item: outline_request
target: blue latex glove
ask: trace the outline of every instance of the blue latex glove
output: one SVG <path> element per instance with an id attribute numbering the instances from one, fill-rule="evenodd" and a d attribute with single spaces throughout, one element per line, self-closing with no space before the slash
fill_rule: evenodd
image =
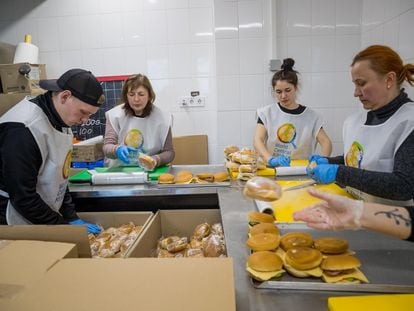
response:
<path id="1" fill-rule="evenodd" d="M 335 182 L 338 168 L 339 166 L 336 164 L 321 164 L 319 165 L 318 165 L 312 169 L 307 168 L 306 170 L 308 175 L 313 179 L 319 183 L 324 184 L 328 184 L 334 182 Z"/>
<path id="2" fill-rule="evenodd" d="M 290 166 L 290 158 L 285 156 L 275 156 L 277 157 L 273 157 L 268 160 L 268 166 L 272 167 L 283 166 Z"/>
<path id="3" fill-rule="evenodd" d="M 130 152 L 135 152 L 139 151 L 135 148 L 128 146 L 122 145 L 118 147 L 116 151 L 117 157 L 122 161 L 127 164 L 129 164 L 129 159 L 128 157 Z"/>
<path id="4" fill-rule="evenodd" d="M 320 164 L 329 164 L 328 159 L 323 156 L 316 154 L 312 154 L 309 158 L 309 164 L 313 162 L 314 162 L 319 165 Z"/>
<path id="5" fill-rule="evenodd" d="M 85 221 L 81 219 L 75 219 L 77 220 L 70 221 L 69 224 L 74 225 L 85 225 L 87 228 L 87 232 L 90 233 L 95 234 L 99 234 L 101 231 L 101 227 L 95 224 L 92 224 Z"/>

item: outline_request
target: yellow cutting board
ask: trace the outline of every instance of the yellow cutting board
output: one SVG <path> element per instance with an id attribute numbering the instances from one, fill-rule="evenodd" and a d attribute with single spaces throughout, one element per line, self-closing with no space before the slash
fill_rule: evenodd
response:
<path id="1" fill-rule="evenodd" d="M 282 222 L 293 222 L 293 213 L 299 210 L 303 209 L 321 201 L 321 200 L 310 195 L 307 191 L 310 187 L 313 187 L 319 190 L 352 198 L 353 197 L 343 189 L 333 183 L 332 184 L 311 186 L 300 189 L 293 190 L 289 191 L 284 191 L 281 198 L 271 203 L 277 221 Z M 282 187 L 284 189 L 304 183 L 310 180 L 279 180 L 277 181 Z"/>
<path id="2" fill-rule="evenodd" d="M 405 311 L 410 311 L 414 309 L 414 294 L 396 294 L 392 295 L 381 295 L 359 296 L 337 297 L 328 297 L 328 307 L 330 311 L 388 311 L 392 310 Z"/>
<path id="3" fill-rule="evenodd" d="M 275 169 L 273 168 L 264 168 L 266 169 L 257 170 L 257 176 L 274 176 L 275 174 Z M 308 164 L 308 160 L 292 160 L 291 162 L 291 166 L 307 166 Z M 238 172 L 232 172 L 232 176 L 233 178 L 237 178 L 238 174 Z"/>

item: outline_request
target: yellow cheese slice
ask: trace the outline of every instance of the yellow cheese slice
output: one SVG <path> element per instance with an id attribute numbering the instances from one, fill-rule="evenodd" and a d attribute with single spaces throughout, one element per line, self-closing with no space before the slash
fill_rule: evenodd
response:
<path id="1" fill-rule="evenodd" d="M 261 272 L 254 270 L 247 266 L 246 265 L 246 269 L 249 273 L 251 277 L 257 280 L 261 281 L 265 281 L 269 280 L 273 278 L 277 278 L 281 277 L 285 270 L 282 269 L 280 270 L 269 272 Z"/>
<path id="2" fill-rule="evenodd" d="M 334 276 L 329 276 L 324 273 L 323 272 L 322 278 L 325 282 L 330 283 L 345 283 L 349 282 L 352 283 L 352 281 L 347 281 L 347 279 L 355 279 L 360 281 L 361 282 L 365 283 L 369 283 L 368 279 L 366 277 L 359 269 L 355 269 L 355 271 L 351 273 L 342 275 Z"/>

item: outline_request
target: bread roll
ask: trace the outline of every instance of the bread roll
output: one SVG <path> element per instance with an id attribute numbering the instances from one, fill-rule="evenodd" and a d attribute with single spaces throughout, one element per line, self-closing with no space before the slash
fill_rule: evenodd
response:
<path id="1" fill-rule="evenodd" d="M 307 233 L 303 232 L 292 232 L 284 234 L 281 238 L 280 243 L 281 248 L 286 251 L 294 247 L 312 247 L 313 245 L 313 239 L 311 235 Z"/>
<path id="2" fill-rule="evenodd" d="M 157 163 L 157 161 L 151 156 L 141 153 L 140 152 L 138 159 L 139 165 L 146 170 L 152 171 L 155 167 Z"/>
<path id="3" fill-rule="evenodd" d="M 278 235 L 280 235 L 280 232 L 278 228 L 272 223 L 260 223 L 250 228 L 249 232 L 250 236 L 252 236 L 263 233 L 268 233 Z"/>
<path id="4" fill-rule="evenodd" d="M 158 178 L 158 183 L 161 184 L 173 184 L 175 183 L 175 179 L 174 175 L 167 173 L 162 173 L 164 174 L 160 174 L 160 176 Z"/>
<path id="5" fill-rule="evenodd" d="M 230 177 L 227 171 L 222 171 L 224 172 L 218 172 L 214 174 L 214 182 L 222 182 L 227 181 L 231 178 Z"/>
<path id="6" fill-rule="evenodd" d="M 250 237 L 247 241 L 246 243 L 249 248 L 254 251 L 258 251 L 275 250 L 279 245 L 280 241 L 280 237 L 277 235 L 269 233 L 262 233 Z"/>
<path id="7" fill-rule="evenodd" d="M 314 247 L 320 251 L 324 254 L 340 254 L 345 253 L 348 249 L 349 245 L 347 240 L 339 238 L 331 237 L 320 237 L 322 238 L 315 239 L 314 242 Z"/>
<path id="8" fill-rule="evenodd" d="M 269 202 L 274 201 L 278 199 L 282 196 L 282 189 L 280 185 L 273 181 L 269 179 L 262 177 L 254 177 L 246 182 L 243 192 L 245 196 L 250 198 Z"/>

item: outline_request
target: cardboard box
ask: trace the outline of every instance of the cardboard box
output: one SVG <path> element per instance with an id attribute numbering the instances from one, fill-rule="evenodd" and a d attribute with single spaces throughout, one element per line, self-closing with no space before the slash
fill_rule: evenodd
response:
<path id="1" fill-rule="evenodd" d="M 0 116 L 1 116 L 11 108 L 22 100 L 27 96 L 27 97 L 32 98 L 43 93 L 45 91 L 41 89 L 33 89 L 31 93 L 18 93 L 0 94 Z"/>
<path id="2" fill-rule="evenodd" d="M 78 248 L 79 257 L 86 258 L 90 258 L 91 254 L 89 241 L 85 226 L 61 225 L 10 225 L 8 226 L 0 226 L 0 239 L 17 240 L 36 240 L 75 243 Z M 78 213 L 79 216 L 86 221 L 99 224 L 106 228 L 113 226 L 119 226 L 132 221 L 136 225 L 143 226 L 143 230 L 150 221 L 153 215 L 151 212 L 96 212 L 94 213 Z M 131 250 L 135 243 L 134 243 L 129 251 L 126 252 L 125 257 L 128 257 Z"/>
<path id="3" fill-rule="evenodd" d="M 156 213 L 135 244 L 129 254 L 129 257 L 152 257 L 157 247 L 159 239 L 163 236 L 165 237 L 173 235 L 190 238 L 193 234 L 195 227 L 200 224 L 206 222 L 211 225 L 215 223 L 221 223 L 221 217 L 219 209 L 195 209 L 193 210 L 160 210 Z"/>
<path id="4" fill-rule="evenodd" d="M 191 135 L 189 136 L 185 136 L 173 137 L 173 145 L 175 152 L 175 157 L 172 164 L 179 165 L 209 164 L 208 155 L 208 135 Z"/>
<path id="5" fill-rule="evenodd" d="M 0 310 L 9 310 L 4 305 L 14 300 L 24 292 L 32 287 L 37 281 L 41 279 L 50 268 L 63 258 L 74 258 L 78 257 L 76 244 L 38 241 L 11 241 L 1 240 L 0 245 Z"/>
<path id="6" fill-rule="evenodd" d="M 29 92 L 30 93 L 33 88 L 37 88 L 38 81 L 42 79 L 46 79 L 46 69 L 44 64 L 37 64 L 20 63 L 16 64 L 0 64 L 0 77 L 2 88 L 2 92 L 4 93 L 21 92 L 25 93 Z M 19 68 L 23 65 L 30 65 L 30 71 L 26 76 L 19 73 Z"/>
<path id="7" fill-rule="evenodd" d="M 98 136 L 93 138 L 83 141 L 73 145 L 72 162 L 91 162 L 103 159 L 104 158 L 103 149 L 103 136 Z"/>
<path id="8" fill-rule="evenodd" d="M 25 310 L 38 311 L 51 310 L 70 311 L 78 309 L 107 311 L 137 309 L 141 310 L 174 311 L 187 311 L 236 310 L 233 268 L 233 262 L 231 258 L 223 258 L 219 260 L 213 260 L 209 258 L 191 258 L 184 260 L 137 258 L 104 260 L 98 259 L 64 259 L 60 261 L 34 286 L 30 290 L 25 292 L 7 308 L 8 311 Z"/>

